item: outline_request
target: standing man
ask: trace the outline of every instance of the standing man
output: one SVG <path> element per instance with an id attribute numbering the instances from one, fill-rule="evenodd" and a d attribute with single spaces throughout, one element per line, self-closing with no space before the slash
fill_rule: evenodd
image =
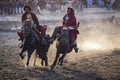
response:
<path id="1" fill-rule="evenodd" d="M 104 1 L 102 0 L 96 0 L 96 1 L 98 5 L 99 6 L 103 8 L 104 6 Z"/>
<path id="2" fill-rule="evenodd" d="M 103 0 L 105 4 L 105 6 L 109 11 L 110 9 L 110 4 L 111 0 Z"/>
<path id="3" fill-rule="evenodd" d="M 83 11 L 83 0 L 79 0 L 79 10 L 82 11 Z"/>
<path id="4" fill-rule="evenodd" d="M 93 1 L 94 0 L 86 0 L 88 9 L 90 7 L 92 7 Z"/>

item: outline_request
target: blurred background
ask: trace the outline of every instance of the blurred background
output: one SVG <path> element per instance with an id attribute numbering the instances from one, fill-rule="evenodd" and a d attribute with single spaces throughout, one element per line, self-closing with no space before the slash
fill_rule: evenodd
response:
<path id="1" fill-rule="evenodd" d="M 0 80 L 120 80 L 120 0 L 0 0 Z M 48 53 L 49 66 L 47 68 L 40 65 L 40 59 L 37 59 L 36 68 L 32 68 L 34 59 L 34 53 L 32 56 L 30 63 L 30 69 L 29 71 L 25 71 L 24 67 L 27 57 L 23 60 L 19 59 L 19 54 L 21 50 L 19 47 L 20 47 L 21 43 L 18 39 L 19 38 L 16 32 L 20 30 L 22 26 L 21 19 L 22 14 L 24 13 L 23 8 L 25 5 L 29 5 L 32 7 L 32 11 L 36 14 L 39 20 L 40 25 L 47 25 L 47 34 L 52 35 L 53 31 L 56 26 L 60 26 L 62 25 L 63 17 L 66 13 L 67 6 L 68 7 L 73 7 L 75 10 L 75 15 L 77 19 L 80 23 L 79 29 L 78 29 L 80 33 L 78 36 L 77 43 L 79 48 L 79 52 L 76 54 L 74 50 L 65 57 L 65 62 L 64 60 L 63 68 L 59 69 L 55 68 L 55 71 L 50 71 L 48 70 L 53 62 L 55 58 L 56 48 L 56 41 L 51 45 L 49 50 Z M 27 56 L 26 52 L 25 53 Z"/>
<path id="2" fill-rule="evenodd" d="M 61 11 L 65 11 L 68 6 L 70 7 L 70 6 L 75 8 L 77 11 L 81 11 L 85 8 L 94 8 L 98 7 L 96 8 L 100 7 L 103 8 L 105 7 L 110 10 L 111 9 L 120 9 L 120 0 L 0 0 L 0 14 L 4 15 L 9 14 L 21 14 L 23 13 L 23 9 L 24 5 L 30 5 L 32 8 L 34 12 L 34 13 L 38 13 L 39 14 L 45 10 L 52 12 Z"/>

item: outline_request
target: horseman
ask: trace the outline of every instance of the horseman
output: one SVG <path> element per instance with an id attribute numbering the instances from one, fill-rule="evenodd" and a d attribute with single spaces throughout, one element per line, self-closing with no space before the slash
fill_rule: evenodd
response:
<path id="1" fill-rule="evenodd" d="M 39 22 L 37 17 L 33 12 L 32 14 L 32 10 L 30 6 L 26 5 L 25 7 L 24 5 L 24 10 L 25 12 L 22 16 L 22 22 L 23 26 L 21 32 L 18 32 L 19 37 L 20 35 L 20 40 L 24 41 L 23 42 L 23 45 L 21 47 L 25 48 L 24 47 L 24 44 L 28 41 L 26 39 L 29 34 L 31 35 L 31 40 L 32 40 L 31 44 L 33 44 L 33 43 L 36 39 L 36 35 L 30 32 L 34 29 L 35 29 L 39 31 L 41 30 L 41 26 L 39 26 Z M 23 54 L 21 53 L 19 54 L 22 59 L 23 59 Z"/>
<path id="2" fill-rule="evenodd" d="M 56 38 L 59 32 L 60 35 L 63 28 L 67 28 L 69 31 L 70 41 L 72 47 L 73 45 L 73 49 L 74 48 L 76 53 L 77 53 L 79 48 L 78 49 L 76 41 L 77 37 L 77 34 L 79 34 L 79 31 L 77 30 L 79 23 L 77 24 L 75 15 L 74 14 L 74 9 L 69 7 L 67 9 L 67 13 L 63 18 L 63 26 L 56 27 L 52 35 L 52 39 L 50 39 L 50 42 L 53 43 L 53 42 Z"/>

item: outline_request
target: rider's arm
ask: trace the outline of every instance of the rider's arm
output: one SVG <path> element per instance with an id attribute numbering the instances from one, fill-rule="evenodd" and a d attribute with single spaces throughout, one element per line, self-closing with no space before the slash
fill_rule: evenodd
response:
<path id="1" fill-rule="evenodd" d="M 70 18 L 66 24 L 68 25 L 66 26 L 72 26 L 76 27 L 77 23 L 76 21 L 76 17 L 74 16 L 70 17 Z"/>
<path id="2" fill-rule="evenodd" d="M 36 25 L 36 27 L 40 32 L 41 28 L 41 25 L 40 27 L 39 22 L 37 16 L 33 13 L 31 13 L 32 17 L 33 20 L 35 25 Z"/>
<path id="3" fill-rule="evenodd" d="M 23 26 L 26 19 L 26 15 L 24 14 L 23 14 L 21 19 L 22 23 Z"/>
<path id="4" fill-rule="evenodd" d="M 39 25 L 39 22 L 37 16 L 33 13 L 31 13 L 33 21 L 34 21 L 34 24 Z"/>

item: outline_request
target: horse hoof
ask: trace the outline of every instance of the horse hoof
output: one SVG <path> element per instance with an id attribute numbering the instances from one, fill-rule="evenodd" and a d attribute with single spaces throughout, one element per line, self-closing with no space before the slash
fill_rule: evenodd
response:
<path id="1" fill-rule="evenodd" d="M 50 66 L 49 70 L 52 71 L 54 67 L 52 66 Z"/>
<path id="2" fill-rule="evenodd" d="M 44 65 L 47 66 L 48 66 L 48 62 L 47 64 Z"/>
<path id="3" fill-rule="evenodd" d="M 40 64 L 43 66 L 43 63 Z"/>
<path id="4" fill-rule="evenodd" d="M 20 52 L 19 54 L 20 58 L 23 59 L 24 59 L 24 57 Z"/>
<path id="5" fill-rule="evenodd" d="M 59 68 L 59 69 L 63 67 L 59 64 L 55 67 L 58 68 Z"/>
<path id="6" fill-rule="evenodd" d="M 27 56 L 25 55 L 27 54 L 23 53 L 23 57 Z"/>
<path id="7" fill-rule="evenodd" d="M 31 67 L 34 68 L 36 68 L 36 66 Z"/>
<path id="8" fill-rule="evenodd" d="M 29 70 L 28 66 L 25 65 L 25 70 L 28 71 Z"/>
<path id="9" fill-rule="evenodd" d="M 52 71 L 53 71 L 53 68 L 51 67 L 47 70 Z"/>
<path id="10" fill-rule="evenodd" d="M 28 71 L 30 69 L 27 67 L 25 67 L 25 70 Z"/>

